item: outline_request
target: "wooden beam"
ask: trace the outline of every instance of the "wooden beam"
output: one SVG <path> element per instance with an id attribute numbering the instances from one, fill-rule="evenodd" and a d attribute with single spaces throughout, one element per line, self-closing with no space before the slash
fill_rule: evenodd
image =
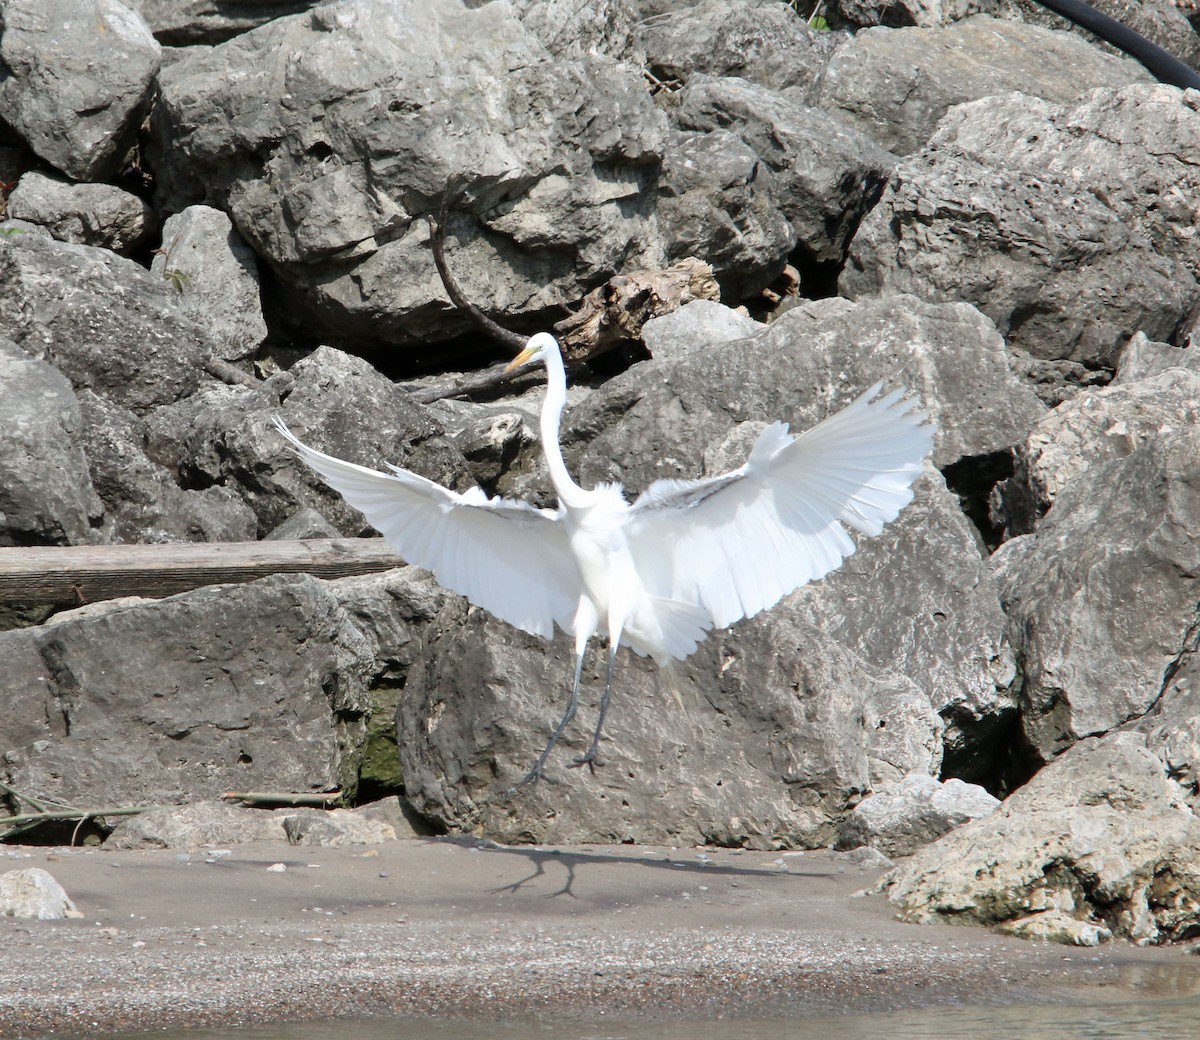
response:
<path id="1" fill-rule="evenodd" d="M 0 603 L 48 603 L 77 605 L 125 596 L 162 597 L 212 584 L 248 582 L 275 573 L 307 573 L 326 578 L 377 572 L 402 566 L 404 561 L 379 537 L 231 543 L 190 543 L 0 548 Z"/>

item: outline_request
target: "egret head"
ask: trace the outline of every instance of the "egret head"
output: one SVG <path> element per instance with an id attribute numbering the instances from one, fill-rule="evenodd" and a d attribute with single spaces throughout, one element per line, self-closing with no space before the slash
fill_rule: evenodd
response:
<path id="1" fill-rule="evenodd" d="M 538 333 L 529 339 L 524 349 L 510 362 L 505 371 L 510 372 L 531 361 L 543 361 L 550 352 L 558 352 L 559 348 L 555 339 L 549 333 Z"/>

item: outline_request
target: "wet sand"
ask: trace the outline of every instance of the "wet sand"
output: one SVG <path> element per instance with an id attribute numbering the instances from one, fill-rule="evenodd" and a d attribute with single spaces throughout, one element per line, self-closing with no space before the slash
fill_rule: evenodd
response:
<path id="1" fill-rule="evenodd" d="M 978 929 L 900 924 L 881 895 L 856 895 L 880 876 L 837 855 L 606 846 L 548 849 L 495 847 L 464 839 L 424 839 L 336 850 L 257 842 L 215 856 L 213 850 L 120 852 L 0 847 L 0 871 L 39 866 L 56 876 L 85 916 L 55 923 L 0 918 L 0 1038 L 377 1015 L 419 1015 L 578 1020 L 865 1012 L 948 1003 L 1005 1004 L 1034 1001 L 1088 1001 L 1121 985 L 1142 998 L 1200 992 L 1200 959 L 1178 949 L 1139 949 L 1119 942 L 1097 949 L 1075 949 L 996 936 Z"/>

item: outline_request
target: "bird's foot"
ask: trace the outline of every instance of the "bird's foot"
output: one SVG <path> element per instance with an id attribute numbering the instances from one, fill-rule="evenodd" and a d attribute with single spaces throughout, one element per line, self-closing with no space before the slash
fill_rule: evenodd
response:
<path id="1" fill-rule="evenodd" d="M 514 794 L 528 784 L 543 781 L 549 784 L 558 784 L 558 780 L 544 771 L 544 762 L 538 761 L 521 780 L 507 790 L 507 794 Z"/>
<path id="2" fill-rule="evenodd" d="M 598 759 L 598 749 L 593 746 L 588 752 L 581 756 L 574 759 L 569 763 L 568 768 L 580 768 L 586 765 L 593 774 L 597 766 L 603 765 L 603 762 Z"/>

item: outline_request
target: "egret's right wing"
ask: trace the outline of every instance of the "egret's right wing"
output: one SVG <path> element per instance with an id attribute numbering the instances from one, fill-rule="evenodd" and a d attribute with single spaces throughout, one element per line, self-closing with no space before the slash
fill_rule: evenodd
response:
<path id="1" fill-rule="evenodd" d="M 727 474 L 703 480 L 667 480 L 655 482 L 633 504 L 627 534 L 638 572 L 650 594 L 702 606 L 718 628 L 758 613 L 802 585 L 835 570 L 856 547 L 845 527 L 876 536 L 913 497 L 910 487 L 932 445 L 933 427 L 897 391 L 880 398 L 878 385 L 840 411 L 795 438 L 778 422 L 762 432 L 744 466 Z"/>
<path id="2" fill-rule="evenodd" d="M 570 632 L 581 588 L 577 568 L 557 513 L 535 508 L 523 502 L 499 498 L 487 499 L 478 487 L 460 495 L 415 473 L 394 467 L 389 475 L 329 456 L 300 442 L 277 416 L 274 423 L 302 459 L 375 527 L 406 561 L 431 570 L 441 585 L 461 594 L 514 627 L 547 639 L 552 637 L 554 623 Z"/>

